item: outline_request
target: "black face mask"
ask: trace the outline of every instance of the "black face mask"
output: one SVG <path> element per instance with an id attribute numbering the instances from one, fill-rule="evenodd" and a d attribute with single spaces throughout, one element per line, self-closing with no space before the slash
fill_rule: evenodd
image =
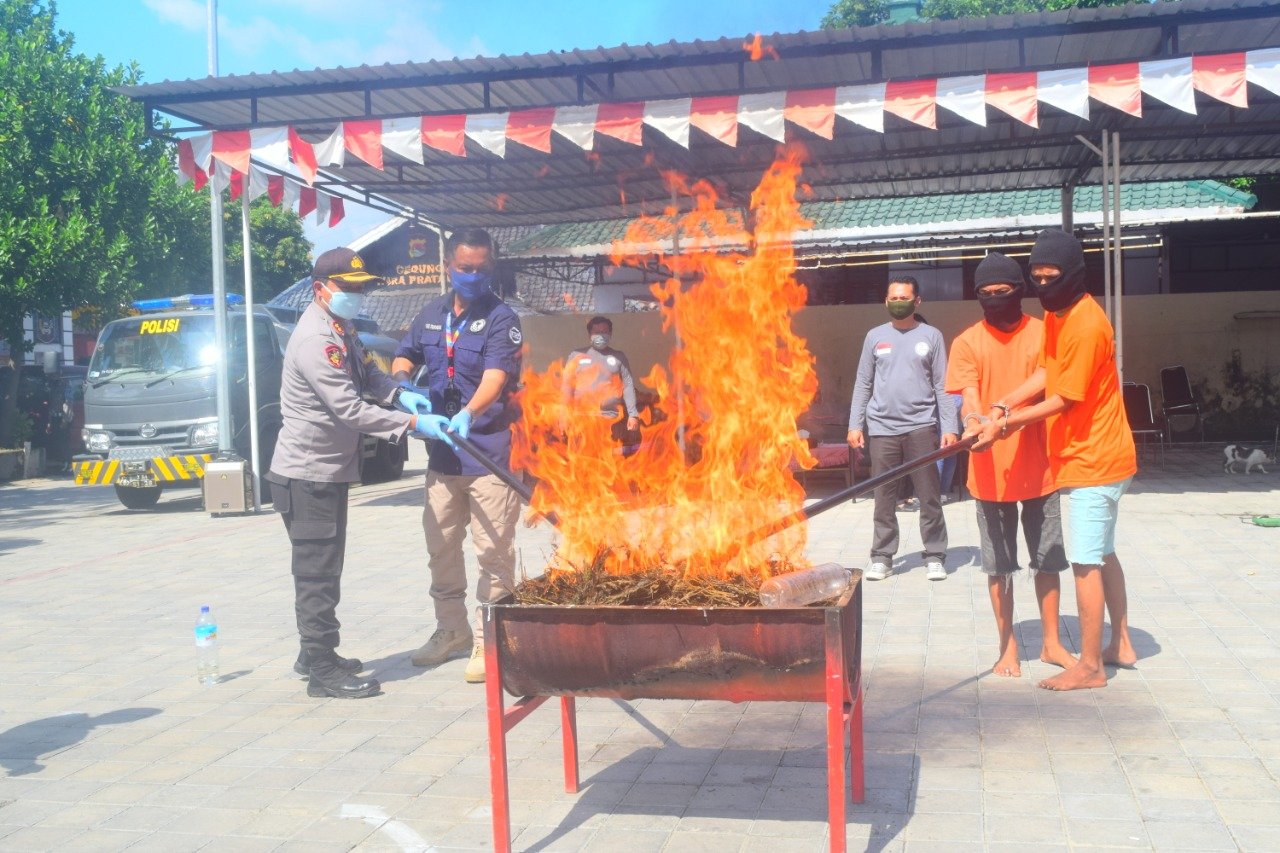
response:
<path id="1" fill-rule="evenodd" d="M 1023 294 L 1022 289 L 1018 288 L 1007 293 L 992 295 L 977 294 L 977 298 L 983 310 L 986 321 L 990 324 L 999 328 L 1007 328 L 1019 322 L 1023 315 L 1021 302 Z"/>
<path id="2" fill-rule="evenodd" d="M 1028 265 L 1033 269 L 1038 265 L 1049 265 L 1059 268 L 1060 274 L 1043 284 L 1032 280 L 1033 289 L 1046 311 L 1061 311 L 1072 306 L 1086 293 L 1084 259 L 1081 245 L 1075 237 L 1057 229 L 1049 229 L 1040 234 L 1030 254 Z"/>

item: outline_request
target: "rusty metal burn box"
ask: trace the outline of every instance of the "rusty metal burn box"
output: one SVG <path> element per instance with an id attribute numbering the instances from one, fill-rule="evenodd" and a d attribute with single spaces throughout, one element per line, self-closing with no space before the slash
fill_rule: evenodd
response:
<path id="1" fill-rule="evenodd" d="M 844 850 L 846 790 L 855 802 L 863 801 L 861 653 L 861 572 L 855 572 L 852 587 L 832 606 L 788 608 L 710 608 L 523 606 L 508 598 L 486 607 L 485 651 L 494 841 L 495 851 L 511 849 L 505 734 L 547 698 L 560 697 L 566 792 L 575 793 L 578 787 L 575 699 L 581 697 L 820 702 L 827 704 L 828 813 L 832 851 Z M 519 700 L 506 709 L 503 689 Z M 846 745 L 850 759 L 846 778 Z"/>

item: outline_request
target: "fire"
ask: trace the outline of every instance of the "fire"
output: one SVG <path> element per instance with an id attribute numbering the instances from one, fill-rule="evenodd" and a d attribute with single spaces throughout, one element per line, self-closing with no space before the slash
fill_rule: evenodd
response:
<path id="1" fill-rule="evenodd" d="M 815 462 L 797 431 L 796 420 L 810 405 L 817 387 L 813 356 L 792 327 L 792 315 L 806 303 L 806 289 L 796 281 L 791 234 L 805 225 L 795 196 L 803 153 L 794 148 L 783 151 L 752 195 L 747 220 L 755 228 L 749 233 L 738 210 L 721 209 L 712 185 L 666 175 L 673 190 L 693 203 L 686 214 L 669 207 L 664 217 L 636 220 L 615 250 L 614 263 L 663 267 L 671 276 L 651 288 L 674 346 L 666 368 L 657 365 L 640 383 L 658 392 L 665 419 L 642 418 L 640 449 L 628 458 L 611 434 L 612 420 L 601 416 L 599 400 L 566 400 L 562 388 L 563 366 L 557 365 L 544 373 L 524 372 L 523 418 L 516 430 L 513 464 L 537 477 L 532 509 L 538 513 L 557 512 L 563 537 L 554 569 L 577 569 L 603 558 L 607 572 L 630 573 L 661 567 L 688 575 L 767 574 L 805 565 L 803 524 L 763 542 L 748 542 L 749 534 L 802 507 L 804 494 L 789 468 L 793 458 L 810 467 Z"/>
<path id="2" fill-rule="evenodd" d="M 743 43 L 743 49 L 748 53 L 750 61 L 760 61 L 766 56 L 776 60 L 780 58 L 778 53 L 775 48 L 771 45 L 764 44 L 761 34 L 757 33 L 751 40 Z"/>

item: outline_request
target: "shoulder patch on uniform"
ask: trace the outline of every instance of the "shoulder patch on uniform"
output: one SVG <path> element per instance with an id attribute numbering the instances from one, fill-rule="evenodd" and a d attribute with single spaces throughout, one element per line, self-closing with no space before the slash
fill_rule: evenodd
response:
<path id="1" fill-rule="evenodd" d="M 513 344 L 518 345 L 522 342 L 522 337 L 521 330 L 516 325 L 509 328 L 508 336 L 510 340 Z"/>
<path id="2" fill-rule="evenodd" d="M 336 368 L 342 368 L 344 365 L 344 354 L 341 348 L 335 344 L 329 344 L 325 349 L 325 355 L 330 364 Z"/>
<path id="3" fill-rule="evenodd" d="M 486 318 L 480 318 L 472 322 L 469 327 L 469 331 L 473 333 L 477 333 L 483 330 L 487 323 Z"/>

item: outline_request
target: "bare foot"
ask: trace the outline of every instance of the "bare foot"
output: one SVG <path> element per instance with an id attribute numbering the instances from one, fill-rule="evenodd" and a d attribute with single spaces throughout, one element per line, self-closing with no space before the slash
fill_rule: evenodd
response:
<path id="1" fill-rule="evenodd" d="M 1077 664 L 1078 662 L 1075 656 L 1071 655 L 1062 645 L 1059 644 L 1051 648 L 1043 645 L 1040 660 L 1043 662 L 1055 665 L 1067 669 Z"/>
<path id="2" fill-rule="evenodd" d="M 1104 663 L 1124 668 L 1132 668 L 1137 660 L 1137 654 L 1126 638 L 1117 643 L 1114 639 L 1103 651 L 1102 658 Z"/>
<path id="3" fill-rule="evenodd" d="M 992 672 L 998 676 L 1007 677 L 1020 677 L 1021 673 L 1020 664 L 1017 647 L 1012 642 L 992 668 Z"/>
<path id="4" fill-rule="evenodd" d="M 1107 682 L 1105 672 L 1100 668 L 1088 667 L 1079 662 L 1060 674 L 1051 678 L 1043 680 L 1039 683 L 1039 687 L 1050 690 L 1063 691 L 1105 687 Z"/>

